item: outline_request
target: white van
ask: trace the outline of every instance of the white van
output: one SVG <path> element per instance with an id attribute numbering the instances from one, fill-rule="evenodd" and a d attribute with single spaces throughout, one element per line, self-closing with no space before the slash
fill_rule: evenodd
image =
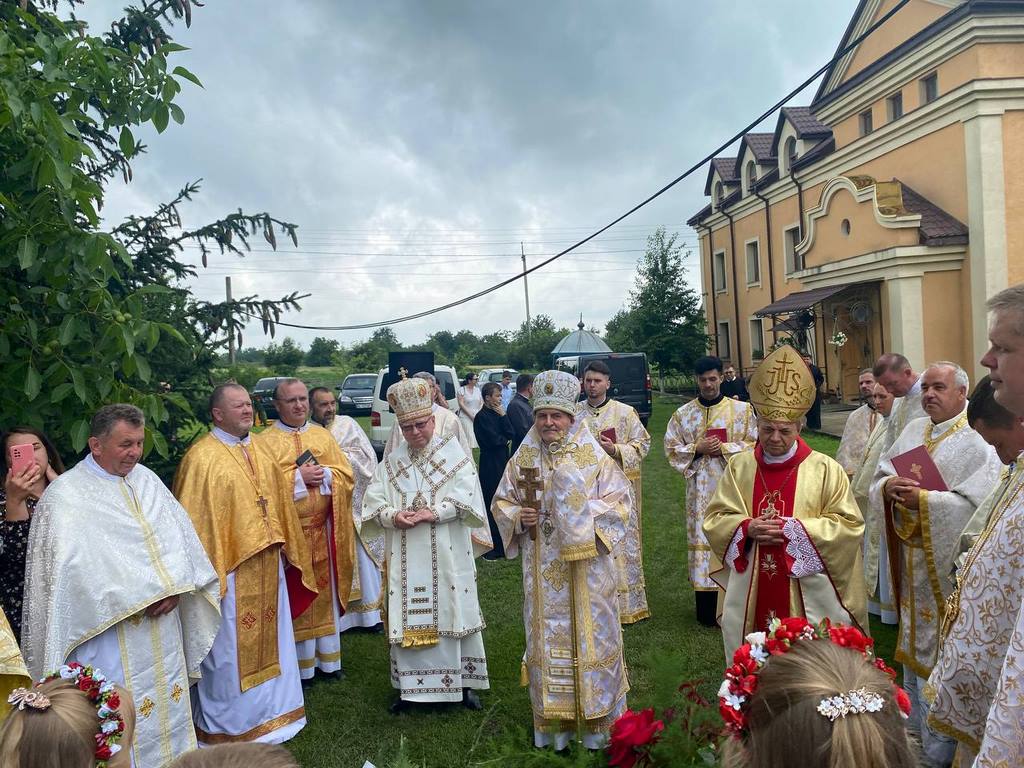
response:
<path id="1" fill-rule="evenodd" d="M 378 371 L 374 388 L 373 401 L 371 412 L 371 430 L 370 437 L 371 443 L 380 459 L 385 446 L 390 437 L 395 420 L 395 415 L 386 399 L 386 392 L 381 392 L 382 384 L 389 369 L 383 368 Z M 435 365 L 434 374 L 451 409 L 454 413 L 458 413 L 457 389 L 460 383 L 454 368 L 442 365 Z"/>

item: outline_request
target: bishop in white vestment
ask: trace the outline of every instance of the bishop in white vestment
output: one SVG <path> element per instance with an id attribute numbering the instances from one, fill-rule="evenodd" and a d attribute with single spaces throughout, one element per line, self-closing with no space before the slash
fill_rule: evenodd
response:
<path id="1" fill-rule="evenodd" d="M 133 764 L 139 768 L 163 768 L 183 753 L 196 748 L 189 689 L 220 628 L 219 581 L 185 510 L 153 472 L 140 464 L 144 434 L 143 412 L 128 404 L 103 407 L 92 419 L 89 456 L 48 485 L 35 511 L 28 544 L 22 645 L 30 675 L 37 680 L 70 660 L 95 667 L 131 693 L 138 719 L 131 745 Z"/>
<path id="2" fill-rule="evenodd" d="M 547 371 L 536 376 L 531 403 L 537 421 L 509 462 L 491 506 L 509 558 L 522 554 L 526 647 L 523 659 L 523 683 L 529 685 L 536 747 L 565 748 L 573 735 L 591 750 L 603 747 L 615 719 L 625 711 L 628 683 L 623 656 L 614 556 L 623 544 L 632 504 L 631 484 L 617 464 L 603 450 L 582 419 L 574 419 L 579 383 L 567 372 Z"/>
<path id="3" fill-rule="evenodd" d="M 352 512 L 356 531 L 360 530 L 361 524 L 362 499 L 378 464 L 375 452 L 365 432 L 355 420 L 348 416 L 336 415 L 337 403 L 331 391 L 324 387 L 317 387 L 310 391 L 312 419 L 328 430 L 348 460 L 354 473 L 354 487 L 352 493 Z M 356 541 L 356 562 L 353 571 L 352 591 L 345 615 L 341 617 L 340 628 L 342 632 L 358 627 L 371 628 L 382 623 L 382 592 L 381 587 L 384 552 L 384 537 L 382 531 L 372 537 L 362 530 Z"/>
<path id="4" fill-rule="evenodd" d="M 391 651 L 391 681 L 400 694 L 391 711 L 400 712 L 413 703 L 462 701 L 467 708 L 480 709 L 480 702 L 473 690 L 489 688 L 482 632 L 485 626 L 478 601 L 474 552 L 479 556 L 491 549 L 487 520 L 475 467 L 453 435 L 435 437 L 430 385 L 421 379 L 405 379 L 389 387 L 387 397 L 405 437 L 378 466 L 363 499 L 362 535 L 384 534 L 387 569 L 387 634 Z"/>

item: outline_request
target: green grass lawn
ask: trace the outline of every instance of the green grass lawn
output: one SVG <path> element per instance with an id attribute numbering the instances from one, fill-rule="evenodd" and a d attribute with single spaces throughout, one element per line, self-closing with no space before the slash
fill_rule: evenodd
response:
<path id="1" fill-rule="evenodd" d="M 414 765 L 436 768 L 483 764 L 509 766 L 524 765 L 525 758 L 508 757 L 495 761 L 496 743 L 528 751 L 532 742 L 531 712 L 527 690 L 519 686 L 521 658 L 524 646 L 520 560 L 489 563 L 478 559 L 479 593 L 487 627 L 484 633 L 491 688 L 481 694 L 484 712 L 472 712 L 456 707 L 446 711 L 393 716 L 387 710 L 395 695 L 390 685 L 388 647 L 382 635 L 348 633 L 343 638 L 343 655 L 347 678 L 339 683 L 319 683 L 307 693 L 308 726 L 289 744 L 303 768 L 361 768 L 365 759 L 383 768 L 392 764 L 404 736 L 406 753 Z M 627 700 L 633 709 L 649 706 L 658 684 L 700 680 L 702 694 L 713 699 L 725 668 L 720 633 L 697 625 L 685 562 L 685 530 L 682 507 L 683 480 L 664 460 L 662 441 L 667 422 L 679 402 L 656 399 L 651 422 L 652 447 L 644 466 L 644 555 L 648 597 L 653 617 L 624 629 L 625 649 L 631 687 Z M 877 639 L 880 654 L 891 662 L 896 633 L 887 627 Z M 807 438 L 813 448 L 833 456 L 839 441 L 827 436 L 813 435 Z M 368 429 L 368 418 L 358 420 Z"/>

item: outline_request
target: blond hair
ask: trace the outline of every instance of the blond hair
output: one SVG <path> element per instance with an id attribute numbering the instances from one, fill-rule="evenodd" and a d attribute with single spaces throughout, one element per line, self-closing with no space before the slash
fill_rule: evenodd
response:
<path id="1" fill-rule="evenodd" d="M 743 744 L 732 739 L 726 746 L 724 765 L 728 768 L 791 768 L 796 755 L 802 768 L 913 768 L 917 763 L 907 740 L 892 683 L 888 676 L 866 661 L 861 653 L 825 640 L 799 642 L 786 654 L 771 657 L 758 677 L 758 688 L 751 698 L 748 717 L 749 735 Z M 851 714 L 832 721 L 816 711 L 823 698 L 861 689 L 878 694 L 885 702 L 878 713 Z"/>
<path id="2" fill-rule="evenodd" d="M 298 768 L 298 764 L 287 749 L 278 745 L 259 743 L 237 743 L 220 745 L 187 753 L 173 762 L 170 768 Z"/>
<path id="3" fill-rule="evenodd" d="M 95 764 L 95 736 L 99 728 L 97 709 L 73 683 L 62 680 L 53 680 L 34 689 L 46 695 L 50 702 L 50 707 L 43 710 L 26 707 L 22 710 L 15 708 L 4 721 L 0 734 L 0 768 L 92 768 Z"/>

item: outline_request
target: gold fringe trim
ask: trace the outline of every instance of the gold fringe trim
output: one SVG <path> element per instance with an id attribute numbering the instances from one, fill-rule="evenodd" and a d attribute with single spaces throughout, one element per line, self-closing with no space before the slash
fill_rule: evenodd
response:
<path id="1" fill-rule="evenodd" d="M 594 558 L 598 556 L 598 552 L 596 543 L 590 543 L 586 544 L 580 544 L 570 545 L 562 549 L 559 558 L 566 562 L 571 562 Z"/>
<path id="2" fill-rule="evenodd" d="M 195 729 L 198 741 L 208 745 L 215 745 L 229 743 L 248 742 L 253 741 L 297 720 L 305 717 L 304 705 L 294 710 L 253 728 L 242 734 L 237 735 L 221 733 L 211 734 L 196 726 Z"/>
<path id="3" fill-rule="evenodd" d="M 401 648 L 415 648 L 436 646 L 439 642 L 439 636 L 436 629 L 431 628 L 429 629 L 406 629 L 403 633 L 403 637 L 401 643 Z"/>

